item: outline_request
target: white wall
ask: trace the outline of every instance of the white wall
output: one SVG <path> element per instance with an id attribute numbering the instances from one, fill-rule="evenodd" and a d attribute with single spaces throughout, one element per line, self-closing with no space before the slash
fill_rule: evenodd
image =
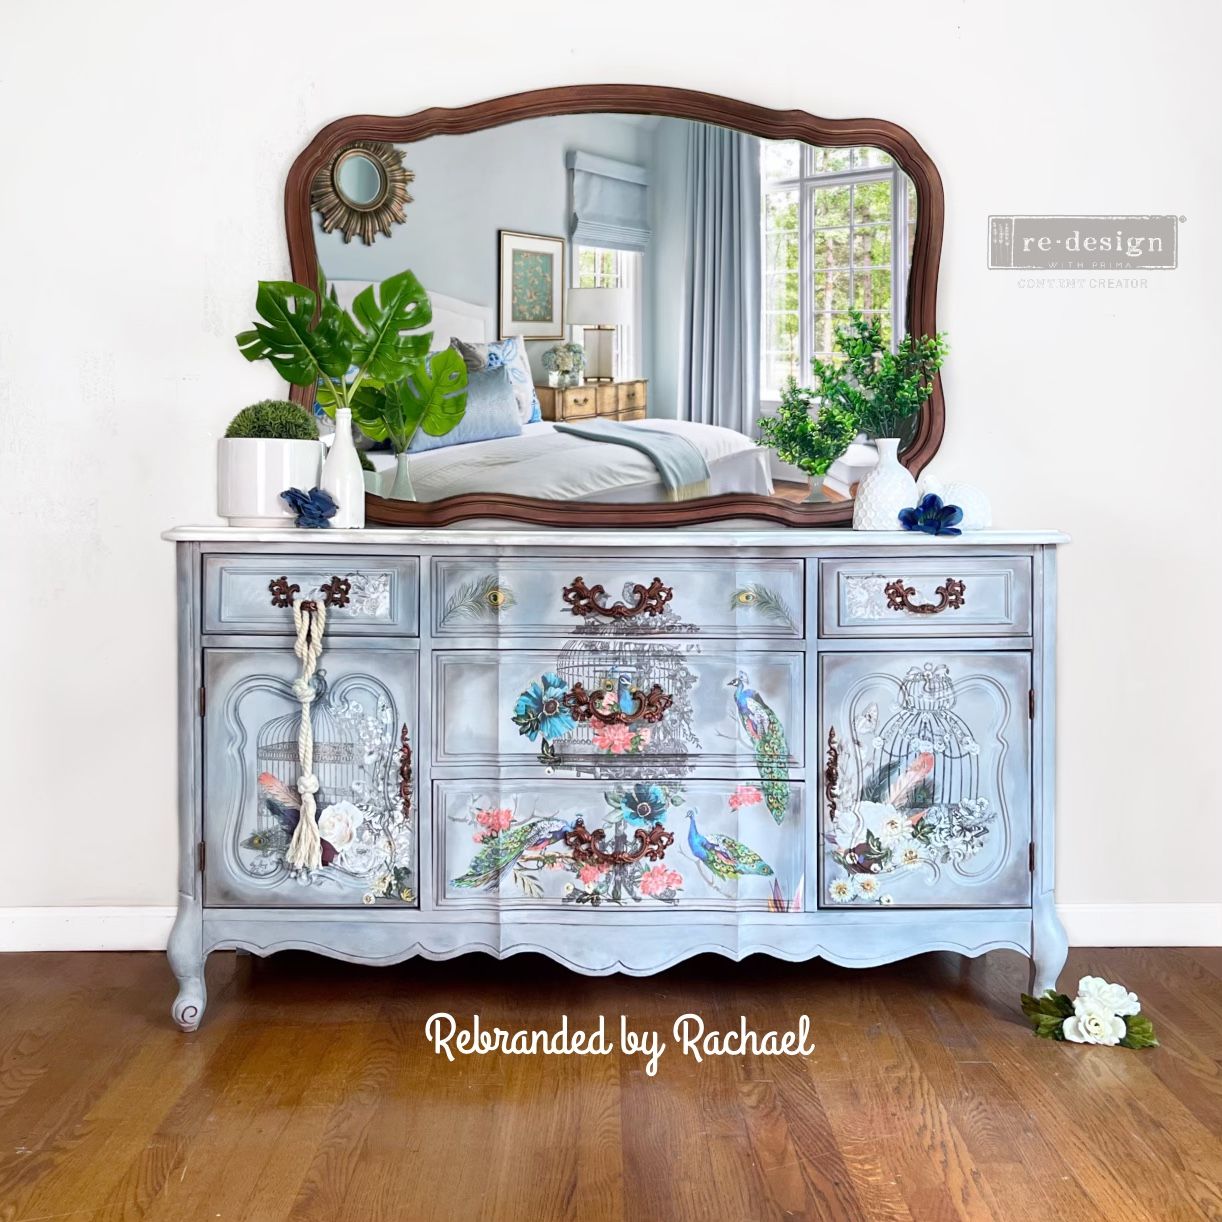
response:
<path id="1" fill-rule="evenodd" d="M 170 905 L 175 891 L 174 621 L 172 548 L 156 537 L 167 524 L 213 518 L 214 442 L 236 407 L 282 388 L 272 370 L 242 362 L 231 337 L 250 320 L 255 278 L 287 276 L 281 189 L 292 158 L 323 123 L 348 112 L 406 112 L 547 85 L 612 79 L 677 84 L 835 116 L 879 115 L 915 132 L 942 170 L 948 208 L 939 316 L 954 346 L 946 377 L 949 425 L 940 466 L 990 489 L 1000 524 L 1062 526 L 1076 538 L 1063 554 L 1060 899 L 1067 904 L 1222 903 L 1217 782 L 1222 587 L 1217 478 L 1222 425 L 1214 360 L 1220 326 L 1219 13 L 1198 1 L 976 4 L 882 0 L 865 8 L 794 0 L 693 5 L 623 0 L 609 17 L 606 7 L 384 4 L 343 19 L 318 0 L 180 6 L 141 1 L 38 3 L 6 3 L 0 31 L 0 129 L 5 159 L 0 225 L 5 240 L 0 315 L 0 546 L 5 588 L 0 598 L 0 791 L 4 796 L 0 903 L 10 905 Z M 1046 211 L 1183 213 L 1180 270 L 1150 274 L 1146 290 L 1021 290 L 1018 275 L 985 269 L 987 214 Z"/>

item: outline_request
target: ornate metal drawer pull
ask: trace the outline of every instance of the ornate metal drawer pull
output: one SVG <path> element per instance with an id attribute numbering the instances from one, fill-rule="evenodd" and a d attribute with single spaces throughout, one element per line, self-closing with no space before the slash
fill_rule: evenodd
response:
<path id="1" fill-rule="evenodd" d="M 665 712 L 673 704 L 673 698 L 655 682 L 647 692 L 636 688 L 620 691 L 613 688 L 602 688 L 590 694 L 579 681 L 563 697 L 563 703 L 569 710 L 576 721 L 593 720 L 603 724 L 619 724 L 630 725 L 638 721 L 656 723 L 661 721 Z M 631 707 L 625 708 L 627 702 Z"/>
<path id="2" fill-rule="evenodd" d="M 940 600 L 937 604 L 927 603 L 916 604 L 911 601 L 916 592 L 914 587 L 908 586 L 900 579 L 888 583 L 885 588 L 889 608 L 893 610 L 902 610 L 921 615 L 936 614 L 948 609 L 960 609 L 964 604 L 965 582 L 949 577 L 944 584 L 937 587 L 935 591 Z"/>
<path id="3" fill-rule="evenodd" d="M 606 596 L 605 587 L 600 584 L 588 588 L 582 577 L 576 576 L 570 586 L 563 587 L 562 600 L 571 607 L 572 614 L 580 616 L 600 615 L 611 619 L 625 619 L 641 615 L 655 616 L 661 614 L 667 604 L 673 597 L 673 589 L 663 585 L 660 578 L 655 576 L 648 587 L 638 583 L 632 586 L 632 593 L 636 601 L 631 607 L 619 601 L 606 607 L 599 600 Z"/>
<path id="4" fill-rule="evenodd" d="M 828 736 L 827 759 L 824 772 L 825 789 L 829 823 L 834 822 L 837 814 L 839 790 L 839 744 L 834 727 L 829 727 Z"/>
<path id="5" fill-rule="evenodd" d="M 348 605 L 351 588 L 351 581 L 345 578 L 333 575 L 330 581 L 319 587 L 324 596 L 324 605 L 328 607 L 344 607 Z M 294 583 L 290 584 L 286 575 L 270 580 L 268 588 L 271 595 L 271 606 L 279 608 L 291 607 L 294 595 L 300 592 L 300 585 Z"/>
<path id="6" fill-rule="evenodd" d="M 615 848 L 609 851 L 604 848 L 606 835 L 604 829 L 598 828 L 592 832 L 586 829 L 582 816 L 575 819 L 573 829 L 564 834 L 564 843 L 571 849 L 574 860 L 579 863 L 612 866 L 630 865 L 644 857 L 651 861 L 660 861 L 674 841 L 674 835 L 664 829 L 660 823 L 654 823 L 648 831 L 642 828 L 634 829 L 634 848 Z M 617 843 L 622 843 L 621 837 L 617 837 Z"/>

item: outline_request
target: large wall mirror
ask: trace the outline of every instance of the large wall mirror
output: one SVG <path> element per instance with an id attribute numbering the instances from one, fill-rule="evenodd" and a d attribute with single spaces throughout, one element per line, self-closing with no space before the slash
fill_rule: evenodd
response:
<path id="1" fill-rule="evenodd" d="M 401 118 L 356 116 L 333 123 L 297 158 L 287 183 L 286 214 L 294 280 L 314 286 L 320 269 L 343 303 L 365 286 L 410 267 L 433 298 L 433 347 L 460 346 L 472 371 L 509 365 L 517 412 L 506 413 L 473 385 L 463 432 L 410 456 L 416 502 L 369 496 L 368 522 L 435 526 L 477 517 L 506 517 L 539 524 L 652 525 L 754 518 L 791 525 L 831 525 L 851 520 L 853 477 L 871 461 L 851 449 L 826 478 L 806 476 L 757 443 L 759 419 L 774 410 L 788 378 L 809 381 L 811 357 L 830 355 L 836 328 L 853 308 L 880 321 L 887 337 L 936 333 L 935 299 L 942 224 L 942 187 L 931 161 L 905 130 L 879 120 L 826 120 L 687 91 L 635 86 L 595 86 L 537 91 L 454 110 L 432 110 Z M 311 184 L 350 149 L 370 140 L 390 144 L 413 184 L 403 220 L 368 243 L 347 241 L 311 200 Z M 907 436 L 900 456 L 914 472 L 930 460 L 942 436 L 943 404 L 940 384 Z M 375 487 L 387 494 L 394 477 L 394 456 L 373 453 Z M 604 441 L 602 422 L 612 422 L 618 441 Z M 653 442 L 658 435 L 679 436 L 686 445 Z"/>

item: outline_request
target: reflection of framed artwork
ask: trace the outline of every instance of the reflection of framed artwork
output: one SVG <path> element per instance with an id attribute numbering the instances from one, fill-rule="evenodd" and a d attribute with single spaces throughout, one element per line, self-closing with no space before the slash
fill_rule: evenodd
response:
<path id="1" fill-rule="evenodd" d="M 499 338 L 503 339 L 516 336 L 527 339 L 556 340 L 563 338 L 563 295 L 565 242 L 563 238 L 499 230 L 500 247 L 498 301 Z"/>

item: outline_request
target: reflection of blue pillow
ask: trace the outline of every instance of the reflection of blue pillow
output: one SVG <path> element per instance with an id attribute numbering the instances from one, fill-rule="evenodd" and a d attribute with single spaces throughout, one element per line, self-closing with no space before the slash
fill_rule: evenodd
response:
<path id="1" fill-rule="evenodd" d="M 508 370 L 503 367 L 490 367 L 477 371 L 468 371 L 467 406 L 462 420 L 449 432 L 440 436 L 433 436 L 418 429 L 409 447 L 409 453 L 419 453 L 439 448 L 519 435 L 522 431 L 518 407 Z"/>
<path id="2" fill-rule="evenodd" d="M 453 337 L 450 344 L 461 353 L 470 371 L 505 367 L 509 372 L 522 423 L 535 423 L 542 419 L 540 402 L 534 388 L 530 366 L 523 341 L 518 336 L 488 343 L 470 343 Z"/>

